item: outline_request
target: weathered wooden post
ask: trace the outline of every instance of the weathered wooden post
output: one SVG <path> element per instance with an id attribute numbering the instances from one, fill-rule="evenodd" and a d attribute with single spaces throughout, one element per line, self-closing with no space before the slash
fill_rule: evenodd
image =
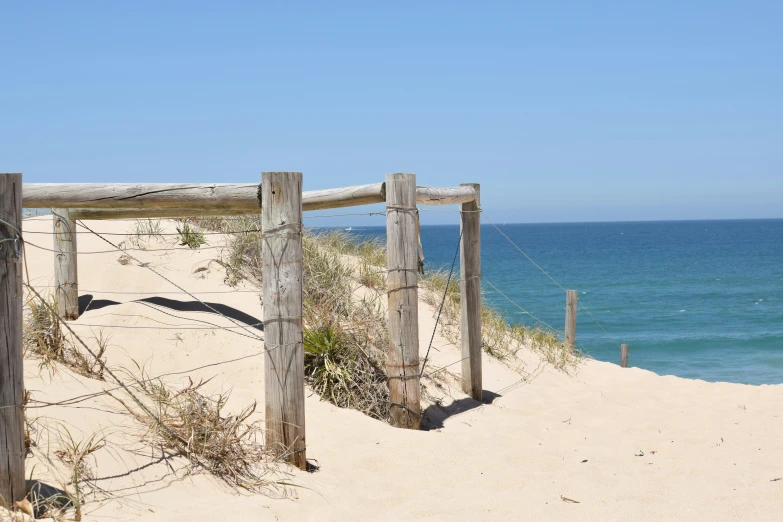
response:
<path id="1" fill-rule="evenodd" d="M 391 425 L 397 427 L 419 430 L 421 413 L 420 399 L 419 338 L 418 326 L 417 219 L 415 174 L 389 174 L 386 178 L 387 274 L 389 348 L 387 360 L 387 369 L 389 381 Z"/>
<path id="2" fill-rule="evenodd" d="M 573 353 L 575 350 L 576 324 L 578 293 L 576 290 L 566 290 L 566 307 L 565 330 L 565 347 Z"/>
<path id="3" fill-rule="evenodd" d="M 476 192 L 476 200 L 461 204 L 461 227 L 460 266 L 462 371 L 462 388 L 465 393 L 478 401 L 482 401 L 482 356 L 481 301 L 480 218 L 480 184 L 461 184 L 474 188 Z"/>
<path id="4" fill-rule="evenodd" d="M 305 407 L 304 378 L 302 260 L 302 174 L 298 172 L 264 172 L 262 176 L 261 204 L 263 242 L 262 259 L 265 353 L 265 390 L 266 446 L 284 456 L 293 465 L 306 470 Z"/>
<path id="5" fill-rule="evenodd" d="M 25 455 L 23 402 L 24 398 L 22 337 L 23 329 L 22 242 L 22 174 L 0 174 L 0 243 L 0 506 L 12 506 L 15 501 L 23 500 L 26 495 L 24 463 Z"/>
<path id="6" fill-rule="evenodd" d="M 621 367 L 626 368 L 628 367 L 628 359 L 629 345 L 627 344 L 621 344 L 621 348 L 620 365 Z"/>
<path id="7" fill-rule="evenodd" d="M 53 209 L 54 243 L 54 251 L 55 295 L 57 306 L 57 313 L 66 320 L 74 320 L 79 318 L 77 255 L 77 243 L 76 222 L 71 218 L 69 209 Z"/>

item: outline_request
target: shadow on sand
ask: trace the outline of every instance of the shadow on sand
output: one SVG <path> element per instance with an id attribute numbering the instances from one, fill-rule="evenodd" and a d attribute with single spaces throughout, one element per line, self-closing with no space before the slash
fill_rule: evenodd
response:
<path id="1" fill-rule="evenodd" d="M 34 513 L 36 518 L 42 518 L 48 509 L 66 509 L 75 507 L 73 503 L 73 498 L 69 493 L 63 490 L 36 480 L 26 480 L 26 488 L 28 492 L 29 498 L 33 504 Z"/>
<path id="2" fill-rule="evenodd" d="M 422 414 L 421 429 L 427 431 L 443 428 L 445 420 L 450 417 L 458 415 L 486 404 L 490 404 L 495 400 L 502 396 L 494 392 L 483 389 L 482 394 L 483 401 L 480 402 L 468 397 L 457 400 L 446 406 L 435 404 L 428 406 Z"/>
<path id="3" fill-rule="evenodd" d="M 180 312 L 198 312 L 224 316 L 261 331 L 264 330 L 262 320 L 229 306 L 223 304 L 194 301 L 183 301 L 155 296 L 131 301 L 152 305 Z M 79 315 L 81 316 L 86 312 L 123 304 L 116 301 L 105 299 L 94 299 L 92 294 L 79 295 Z"/>

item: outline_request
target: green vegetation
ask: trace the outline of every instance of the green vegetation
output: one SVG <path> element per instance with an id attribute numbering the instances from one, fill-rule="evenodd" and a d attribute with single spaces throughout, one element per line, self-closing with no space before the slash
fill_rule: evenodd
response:
<path id="1" fill-rule="evenodd" d="M 44 301 L 36 296 L 28 296 L 25 302 L 24 309 L 23 343 L 25 354 L 38 358 L 40 369 L 47 369 L 51 372 L 56 371 L 55 363 L 60 363 L 78 374 L 95 379 L 104 380 L 103 368 L 91 355 L 82 353 L 65 333 L 56 312 L 57 306 L 55 298 L 51 296 L 49 301 Z M 108 347 L 109 338 L 100 330 L 92 339 L 94 345 L 93 349 L 99 359 L 103 357 Z"/>
<path id="2" fill-rule="evenodd" d="M 146 247 L 147 242 L 153 239 L 163 239 L 163 234 L 161 219 L 140 219 L 135 221 L 126 241 L 125 241 L 133 247 L 142 249 Z"/>
<path id="3" fill-rule="evenodd" d="M 82 507 L 84 500 L 80 486 L 82 482 L 88 482 L 95 478 L 87 458 L 92 454 L 105 446 L 105 439 L 95 434 L 84 440 L 79 439 L 73 436 L 68 428 L 63 425 L 59 439 L 59 448 L 54 451 L 54 455 L 68 468 L 69 482 L 64 486 L 65 498 L 57 497 L 47 499 L 42 507 L 56 518 L 64 514 L 61 506 L 74 507 L 73 520 L 78 521 L 82 520 Z M 69 491 L 69 486 L 73 486 L 74 492 Z"/>
<path id="4" fill-rule="evenodd" d="M 488 355 L 505 362 L 515 356 L 525 345 L 537 352 L 549 363 L 560 370 L 569 371 L 577 366 L 581 356 L 578 352 L 573 354 L 566 350 L 557 333 L 548 328 L 536 326 L 530 327 L 511 323 L 504 314 L 485 304 L 482 307 L 482 348 Z M 437 309 L 443 303 L 443 311 L 441 317 L 441 328 L 444 335 L 451 343 L 459 344 L 460 298 L 459 280 L 453 277 L 448 283 L 448 273 L 442 270 L 429 271 L 422 279 L 423 300 Z"/>
<path id="5" fill-rule="evenodd" d="M 182 246 L 187 246 L 192 249 L 196 249 L 206 243 L 203 232 L 192 227 L 186 221 L 180 225 L 175 226 L 178 234 L 179 234 L 179 244 Z"/>
<path id="6" fill-rule="evenodd" d="M 221 257 L 216 260 L 226 271 L 225 283 L 231 286 L 236 286 L 244 279 L 258 284 L 261 280 L 261 225 L 259 216 L 238 216 L 236 217 L 215 217 L 192 220 L 196 225 L 203 229 L 227 234 L 224 247 L 221 252 Z"/>
<path id="7" fill-rule="evenodd" d="M 342 407 L 354 408 L 376 418 L 388 420 L 388 390 L 385 373 L 385 352 L 388 340 L 385 309 L 386 255 L 383 244 L 378 239 L 359 239 L 343 231 L 308 231 L 303 234 L 303 281 L 305 337 L 305 371 L 307 383 L 324 399 Z M 528 346 L 557 368 L 567 372 L 578 364 L 581 355 L 568 353 L 556 333 L 544 328 L 511 324 L 503 314 L 488 306 L 482 308 L 482 344 L 485 352 L 496 359 L 509 362 L 523 346 Z M 230 234 L 220 262 L 226 269 L 228 283 L 235 284 L 245 278 L 259 285 L 261 281 L 261 236 L 258 218 L 224 218 L 198 220 L 201 227 Z M 441 330 L 450 342 L 459 345 L 460 296 L 458 279 L 453 278 L 449 284 L 440 324 Z M 440 306 L 448 279 L 447 273 L 441 270 L 429 271 L 421 280 L 422 295 L 425 301 L 436 308 Z"/>
<path id="8" fill-rule="evenodd" d="M 307 231 L 303 234 L 303 308 L 305 331 L 305 380 L 322 398 L 339 406 L 356 409 L 374 418 L 387 421 L 389 396 L 385 367 L 385 353 L 388 342 L 384 304 L 385 290 L 385 251 L 379 241 L 372 239 L 359 241 L 343 231 Z M 262 276 L 261 261 L 262 238 L 257 218 L 207 218 L 197 222 L 201 227 L 230 234 L 219 262 L 226 270 L 228 283 L 234 285 L 245 279 L 260 286 Z M 356 291 L 366 286 L 372 290 L 369 295 L 359 296 Z"/>

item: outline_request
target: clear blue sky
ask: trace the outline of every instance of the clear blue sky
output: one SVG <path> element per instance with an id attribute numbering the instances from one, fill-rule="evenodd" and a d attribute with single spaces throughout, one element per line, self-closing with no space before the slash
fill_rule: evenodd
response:
<path id="1" fill-rule="evenodd" d="M 254 182 L 263 170 L 301 170 L 308 190 L 381 181 L 388 172 L 416 172 L 420 184 L 449 186 L 464 182 L 481 182 L 483 207 L 494 220 L 511 222 L 783 217 L 783 2 L 701 0 L 640 2 L 327 2 L 4 2 L 0 8 L 0 171 L 21 171 L 30 182 Z M 430 213 L 426 222 L 456 222 L 455 214 Z"/>

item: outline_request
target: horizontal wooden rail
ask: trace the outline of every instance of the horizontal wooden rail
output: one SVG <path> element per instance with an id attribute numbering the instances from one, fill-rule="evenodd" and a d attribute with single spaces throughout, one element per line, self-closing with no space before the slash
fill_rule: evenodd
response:
<path id="1" fill-rule="evenodd" d="M 76 208 L 70 209 L 70 217 L 75 220 L 110 220 L 133 219 L 167 219 L 197 217 L 221 217 L 251 215 L 261 215 L 261 209 L 243 210 L 212 208 L 207 207 L 203 209 L 185 208 L 136 208 L 110 209 Z"/>
<path id="2" fill-rule="evenodd" d="M 123 219 L 221 216 L 260 214 L 260 200 L 257 184 L 23 184 L 23 207 L 28 208 L 56 208 L 71 209 L 71 219 Z M 385 182 L 367 185 L 303 192 L 302 202 L 304 211 L 340 208 L 386 202 Z M 476 191 L 471 187 L 438 188 L 426 187 L 417 187 L 417 205 L 439 205 L 465 203 L 476 200 Z"/>
<path id="3" fill-rule="evenodd" d="M 440 205 L 468 203 L 477 200 L 477 191 L 471 186 L 466 186 L 443 188 L 417 186 L 416 190 L 417 194 L 416 201 L 417 205 Z"/>
<path id="4" fill-rule="evenodd" d="M 257 184 L 23 184 L 23 207 L 28 208 L 130 209 L 187 209 L 220 211 L 260 213 L 260 196 Z M 303 193 L 303 207 L 306 211 L 385 202 L 385 183 L 372 184 L 335 189 L 308 191 Z"/>

